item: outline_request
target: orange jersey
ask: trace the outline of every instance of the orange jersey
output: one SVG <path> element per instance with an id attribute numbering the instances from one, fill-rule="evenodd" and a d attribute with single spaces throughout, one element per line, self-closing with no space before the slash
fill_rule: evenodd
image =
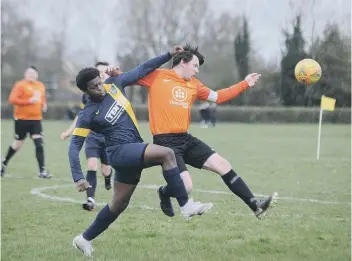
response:
<path id="1" fill-rule="evenodd" d="M 207 100 L 218 103 L 222 103 L 236 96 L 248 87 L 248 85 L 244 80 L 238 84 L 216 92 L 204 86 L 200 81 L 193 77 L 191 80 L 187 81 L 177 75 L 174 70 L 157 69 L 137 82 L 137 84 L 149 88 L 148 101 L 150 128 L 153 135 L 171 133 L 183 133 L 187 132 L 191 121 L 191 108 L 196 99 L 203 100 L 203 101 Z"/>
<path id="2" fill-rule="evenodd" d="M 9 103 L 14 105 L 14 119 L 31 120 L 42 120 L 42 110 L 43 104 L 46 104 L 45 87 L 42 83 L 38 81 L 32 82 L 21 80 L 15 84 L 10 94 L 9 99 Z M 34 104 L 30 104 L 30 98 L 36 95 L 40 96 L 40 101 Z"/>

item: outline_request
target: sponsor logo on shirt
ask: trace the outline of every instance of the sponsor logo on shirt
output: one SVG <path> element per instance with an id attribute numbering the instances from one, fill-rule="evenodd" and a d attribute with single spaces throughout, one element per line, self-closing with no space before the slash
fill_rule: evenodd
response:
<path id="1" fill-rule="evenodd" d="M 105 120 L 112 124 L 113 125 L 115 123 L 125 110 L 121 104 L 117 101 L 115 101 L 110 107 L 108 111 L 105 116 Z"/>
<path id="2" fill-rule="evenodd" d="M 183 108 L 188 108 L 189 106 L 187 102 L 183 102 L 187 99 L 188 95 L 187 90 L 184 88 L 179 86 L 175 86 L 172 90 L 172 96 L 174 100 L 170 100 L 170 104 L 185 107 Z"/>

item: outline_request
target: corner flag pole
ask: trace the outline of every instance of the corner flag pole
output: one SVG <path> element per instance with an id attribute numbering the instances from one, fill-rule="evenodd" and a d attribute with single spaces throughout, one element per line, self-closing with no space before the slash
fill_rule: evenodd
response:
<path id="1" fill-rule="evenodd" d="M 322 122 L 323 110 L 332 111 L 334 111 L 335 107 L 336 99 L 324 96 L 323 94 L 321 98 L 320 111 L 319 124 L 318 135 L 317 154 L 317 160 L 319 160 L 320 152 L 321 130 Z"/>
<path id="2" fill-rule="evenodd" d="M 317 160 L 319 160 L 320 152 L 320 148 L 321 134 L 322 118 L 323 113 L 323 109 L 321 107 L 320 109 L 319 125 L 318 130 L 318 137 L 317 152 Z"/>

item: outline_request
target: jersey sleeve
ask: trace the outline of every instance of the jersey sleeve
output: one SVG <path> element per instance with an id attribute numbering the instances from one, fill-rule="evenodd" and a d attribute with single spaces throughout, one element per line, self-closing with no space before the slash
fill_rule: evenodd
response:
<path id="1" fill-rule="evenodd" d="M 135 83 L 142 78 L 153 71 L 169 61 L 172 57 L 170 53 L 166 53 L 166 54 L 158 56 L 149 60 L 138 66 L 136 68 L 118 75 L 119 76 L 109 78 L 109 81 L 105 81 L 109 83 L 114 83 L 118 86 L 125 87 Z"/>
<path id="2" fill-rule="evenodd" d="M 234 98 L 244 91 L 249 87 L 248 83 L 246 81 L 242 81 L 238 83 L 227 88 L 222 89 L 217 91 L 214 91 L 209 88 L 205 86 L 199 81 L 197 80 L 198 81 L 197 86 L 197 99 L 204 101 L 210 101 L 219 104 L 226 102 Z"/>
<path id="3" fill-rule="evenodd" d="M 156 70 L 148 74 L 144 77 L 135 83 L 138 85 L 145 87 L 150 88 L 157 77 L 161 72 L 161 70 L 157 69 Z"/>
<path id="4" fill-rule="evenodd" d="M 79 154 L 84 142 L 90 131 L 91 125 L 91 116 L 87 112 L 88 110 L 83 109 L 78 115 L 77 123 L 72 136 L 69 147 L 69 151 L 68 153 L 71 171 L 74 182 L 84 178 L 80 162 Z"/>
<path id="5" fill-rule="evenodd" d="M 23 91 L 24 93 L 23 87 L 20 82 L 17 82 L 12 89 L 8 100 L 10 104 L 17 105 L 29 105 L 30 103 L 29 99 L 24 99 L 23 96 Z"/>

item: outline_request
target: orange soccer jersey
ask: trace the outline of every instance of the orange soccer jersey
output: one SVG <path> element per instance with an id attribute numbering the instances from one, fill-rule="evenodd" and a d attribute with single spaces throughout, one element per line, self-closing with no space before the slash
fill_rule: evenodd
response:
<path id="1" fill-rule="evenodd" d="M 42 108 L 43 104 L 46 104 L 45 90 L 45 86 L 41 82 L 37 81 L 32 82 L 21 80 L 15 84 L 10 94 L 9 99 L 9 103 L 14 105 L 14 118 L 24 120 L 42 120 Z M 31 104 L 29 99 L 36 95 L 40 95 L 40 101 L 34 104 Z"/>
<path id="2" fill-rule="evenodd" d="M 187 81 L 177 75 L 174 70 L 157 69 L 137 82 L 138 84 L 149 88 L 149 99 L 148 103 L 150 128 L 153 135 L 171 133 L 184 133 L 188 131 L 189 126 L 191 119 L 191 109 L 193 104 L 196 99 L 203 100 L 209 100 L 218 103 L 223 103 L 236 96 L 247 88 L 248 86 L 247 82 L 243 81 L 235 85 L 225 89 L 220 90 L 216 92 L 204 86 L 200 81 L 193 77 L 191 80 Z"/>

